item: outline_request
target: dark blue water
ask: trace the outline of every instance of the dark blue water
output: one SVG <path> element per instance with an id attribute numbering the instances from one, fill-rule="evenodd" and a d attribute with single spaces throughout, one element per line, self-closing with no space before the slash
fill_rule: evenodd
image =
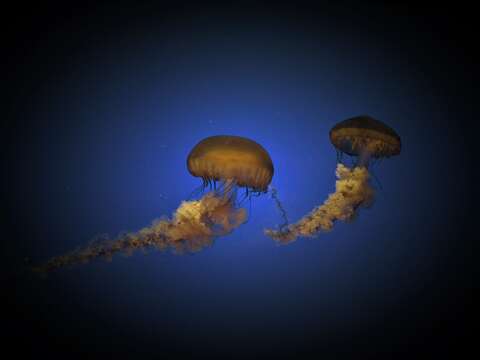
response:
<path id="1" fill-rule="evenodd" d="M 11 131 L 7 220 L 14 236 L 3 243 L 16 284 L 12 300 L 17 311 L 11 330 L 14 337 L 26 336 L 29 348 L 47 352 L 68 351 L 126 354 L 172 352 L 186 356 L 203 352 L 229 354 L 277 352 L 286 355 L 361 349 L 397 352 L 407 343 L 420 345 L 426 335 L 436 336 L 436 325 L 452 323 L 451 302 L 445 295 L 457 292 L 462 299 L 465 278 L 452 276 L 460 263 L 466 210 L 471 202 L 469 158 L 464 129 L 467 118 L 457 91 L 464 69 L 452 59 L 453 40 L 441 46 L 442 34 L 427 28 L 422 17 L 408 17 L 402 8 L 375 10 L 308 8 L 296 13 L 294 7 L 210 9 L 202 8 L 142 9 L 137 12 L 97 10 L 51 23 L 28 52 L 18 50 L 22 74 L 16 95 L 25 95 L 14 111 L 22 116 Z M 381 184 L 373 208 L 362 210 L 353 223 L 337 223 L 334 231 L 280 247 L 262 233 L 265 228 L 278 226 L 283 220 L 269 195 L 253 198 L 248 223 L 201 252 L 184 256 L 153 251 L 58 271 L 41 281 L 24 270 L 23 257 L 39 262 L 86 244 L 95 234 L 138 230 L 160 216 L 169 216 L 202 181 L 189 175 L 185 160 L 192 147 L 204 137 L 220 134 L 245 136 L 258 142 L 270 153 L 275 167 L 273 182 L 291 221 L 295 221 L 318 205 L 334 190 L 336 155 L 327 133 L 338 121 L 366 113 L 392 126 L 402 138 L 402 153 L 373 168 Z M 436 27 L 443 22 L 432 15 Z"/>

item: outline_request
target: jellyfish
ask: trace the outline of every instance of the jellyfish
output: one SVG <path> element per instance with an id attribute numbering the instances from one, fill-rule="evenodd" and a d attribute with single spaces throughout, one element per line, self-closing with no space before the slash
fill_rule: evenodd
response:
<path id="1" fill-rule="evenodd" d="M 368 116 L 364 115 L 354 117 L 343 121 L 337 124 L 331 129 L 329 134 L 331 142 L 337 150 L 340 160 L 344 153 L 357 158 L 357 166 L 363 166 L 368 167 L 370 159 L 388 158 L 399 154 L 401 150 L 401 140 L 398 134 L 392 128 L 380 121 Z"/>
<path id="2" fill-rule="evenodd" d="M 329 195 L 323 204 L 315 208 L 297 222 L 281 229 L 266 229 L 265 234 L 281 244 L 287 244 L 294 241 L 299 237 L 312 237 L 323 231 L 331 231 L 336 220 L 351 221 L 356 217 L 359 208 L 371 206 L 374 199 L 374 190 L 370 183 L 370 175 L 368 168 L 372 159 L 382 159 L 400 154 L 401 148 L 401 139 L 395 131 L 384 123 L 369 116 L 363 115 L 347 119 L 335 125 L 330 131 L 330 141 L 337 150 L 336 187 L 335 192 Z M 356 159 L 354 164 L 351 168 L 340 161 L 345 153 Z"/>
<path id="3" fill-rule="evenodd" d="M 187 167 L 189 171 L 193 176 L 202 178 L 204 187 L 213 185 L 215 189 L 217 181 L 223 181 L 225 186 L 224 190 L 228 193 L 236 187 L 244 187 L 247 192 L 259 193 L 266 192 L 273 176 L 274 170 L 273 164 L 269 154 L 261 145 L 250 139 L 238 136 L 231 136 L 219 135 L 206 138 L 199 142 L 191 151 L 187 159 Z"/>
<path id="4" fill-rule="evenodd" d="M 187 168 L 191 175 L 202 179 L 202 190 L 209 189 L 200 199 L 183 201 L 174 213 L 171 219 L 161 218 L 153 221 L 151 225 L 136 232 L 124 233 L 113 239 L 103 236 L 97 237 L 85 247 L 77 249 L 64 255 L 54 257 L 32 269 L 43 274 L 62 267 L 89 262 L 100 257 L 110 261 L 116 253 L 130 254 L 137 250 L 146 250 L 153 248 L 160 250 L 172 249 L 175 253 L 194 252 L 211 245 L 215 238 L 228 234 L 247 220 L 246 210 L 238 206 L 237 195 L 238 189 L 245 189 L 246 196 L 258 195 L 267 192 L 274 173 L 273 163 L 267 151 L 259 144 L 247 138 L 236 136 L 219 135 L 205 138 L 193 147 L 187 158 Z"/>

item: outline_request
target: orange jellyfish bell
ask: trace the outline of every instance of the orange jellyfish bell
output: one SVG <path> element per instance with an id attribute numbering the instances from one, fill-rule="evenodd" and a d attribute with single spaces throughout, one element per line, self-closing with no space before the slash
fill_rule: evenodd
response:
<path id="1" fill-rule="evenodd" d="M 332 143 L 339 151 L 355 156 L 359 156 L 364 151 L 368 152 L 371 157 L 377 158 L 394 156 L 399 154 L 401 150 L 401 141 L 400 137 L 392 128 L 380 121 L 366 115 L 362 115 L 347 119 L 336 124 L 330 131 L 330 139 Z"/>
<path id="2" fill-rule="evenodd" d="M 401 140 L 399 135 L 391 128 L 382 122 L 366 115 L 361 115 L 343 121 L 335 125 L 330 131 L 330 138 L 331 142 L 339 152 L 340 155 L 344 153 L 353 156 L 358 156 L 357 166 L 368 166 L 370 158 L 386 158 L 400 154 L 401 149 Z"/>
<path id="3" fill-rule="evenodd" d="M 225 135 L 218 135 L 205 138 L 195 145 L 189 154 L 187 160 L 187 167 L 190 173 L 196 177 L 200 177 L 205 181 L 216 181 L 220 180 L 229 181 L 233 181 L 237 186 L 250 188 L 254 191 L 262 192 L 266 192 L 273 176 L 274 170 L 273 164 L 269 154 L 261 145 L 254 141 L 244 137 Z"/>

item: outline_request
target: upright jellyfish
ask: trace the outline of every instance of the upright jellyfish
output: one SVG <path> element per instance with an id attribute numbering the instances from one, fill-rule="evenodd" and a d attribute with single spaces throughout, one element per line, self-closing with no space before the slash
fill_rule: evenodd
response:
<path id="1" fill-rule="evenodd" d="M 370 177 L 368 169 L 369 164 L 372 159 L 386 158 L 400 154 L 401 148 L 401 139 L 395 131 L 384 123 L 369 116 L 363 115 L 345 120 L 335 125 L 330 131 L 330 140 L 336 149 L 338 162 L 336 172 L 337 179 L 335 192 L 330 194 L 323 204 L 315 208 L 297 222 L 280 229 L 266 229 L 265 234 L 281 244 L 286 244 L 294 241 L 299 237 L 312 237 L 323 231 L 333 230 L 334 222 L 338 220 L 348 221 L 353 219 L 357 214 L 359 207 L 372 205 L 374 198 L 374 190 L 369 183 Z M 348 167 L 340 161 L 345 153 L 351 156 L 356 160 L 354 166 Z"/>
<path id="2" fill-rule="evenodd" d="M 367 167 L 371 158 L 386 158 L 400 154 L 401 149 L 401 140 L 399 136 L 393 129 L 382 122 L 369 116 L 364 115 L 347 119 L 335 125 L 330 131 L 330 140 L 340 154 L 345 153 L 349 155 L 358 157 L 357 165 Z"/>
<path id="3" fill-rule="evenodd" d="M 239 207 L 236 198 L 238 188 L 245 188 L 246 196 L 267 192 L 274 173 L 274 167 L 269 154 L 261 145 L 245 137 L 221 135 L 205 138 L 193 147 L 187 158 L 187 169 L 193 176 L 203 178 L 202 190 L 209 189 L 199 200 L 183 201 L 170 219 L 155 220 L 151 225 L 136 232 L 122 234 L 112 240 L 105 237 L 95 239 L 85 247 L 60 256 L 54 257 L 42 264 L 33 268 L 37 272 L 45 273 L 66 266 L 89 262 L 98 258 L 110 259 L 117 253 L 131 254 L 134 250 L 155 248 L 161 250 L 172 249 L 176 252 L 197 251 L 212 244 L 216 237 L 227 234 L 246 221 L 246 210 Z"/>
<path id="4" fill-rule="evenodd" d="M 202 178 L 204 186 L 211 185 L 216 189 L 216 181 L 224 181 L 228 187 L 244 187 L 246 191 L 259 192 L 266 192 L 273 176 L 274 170 L 273 164 L 269 154 L 262 146 L 254 141 L 244 137 L 234 136 L 219 135 L 205 138 L 196 145 L 191 151 L 187 159 L 187 167 L 189 171 L 193 176 Z"/>

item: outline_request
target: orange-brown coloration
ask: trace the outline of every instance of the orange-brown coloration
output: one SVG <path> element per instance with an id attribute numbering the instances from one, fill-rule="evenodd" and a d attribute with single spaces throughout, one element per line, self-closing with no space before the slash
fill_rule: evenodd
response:
<path id="1" fill-rule="evenodd" d="M 243 137 L 235 136 L 220 135 L 206 138 L 199 142 L 191 151 L 187 159 L 187 166 L 189 171 L 193 176 L 202 178 L 206 180 L 233 180 L 237 186 L 252 188 L 255 191 L 266 191 L 272 179 L 274 170 L 272 161 L 267 151 L 260 145 L 254 141 Z"/>
<path id="2" fill-rule="evenodd" d="M 399 135 L 391 128 L 382 122 L 367 116 L 358 116 L 343 121 L 335 125 L 330 132 L 330 139 L 333 145 L 339 150 L 350 155 L 358 156 L 363 152 L 369 153 L 371 157 L 377 158 L 394 156 L 399 154 L 401 150 L 401 141 Z"/>

